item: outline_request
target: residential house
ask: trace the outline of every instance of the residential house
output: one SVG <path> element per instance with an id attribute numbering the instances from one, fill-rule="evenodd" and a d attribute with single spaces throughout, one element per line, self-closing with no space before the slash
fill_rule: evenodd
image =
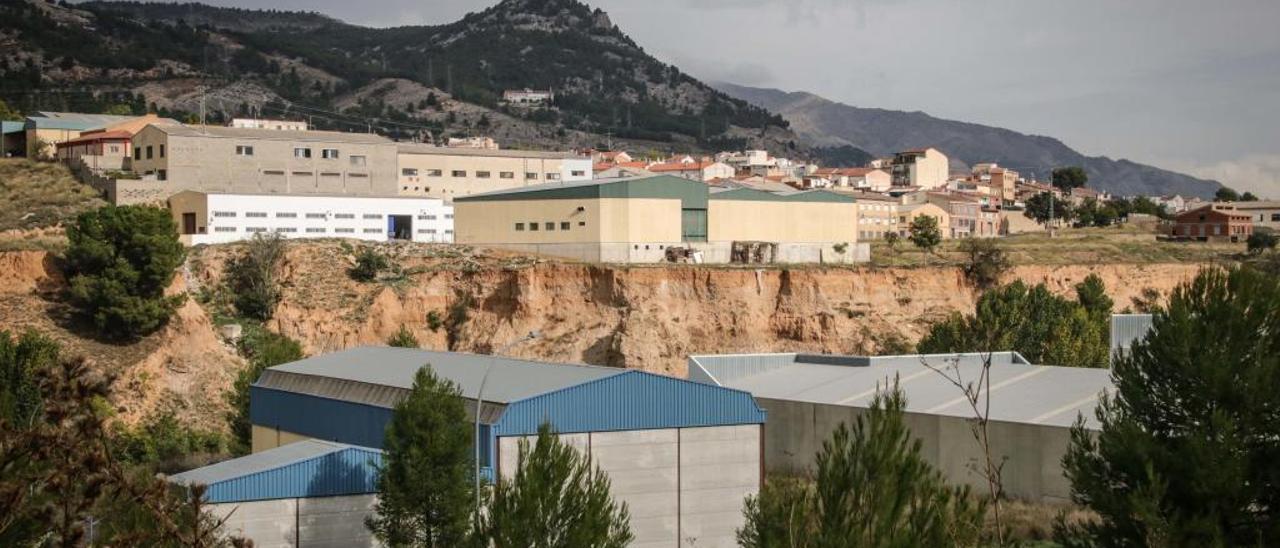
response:
<path id="1" fill-rule="evenodd" d="M 901 206 L 901 200 L 877 193 L 858 192 L 849 194 L 857 199 L 857 221 L 860 240 L 870 240 L 883 239 L 887 234 L 900 232 L 899 221 L 899 210 Z"/>
<path id="2" fill-rule="evenodd" d="M 927 147 L 899 152 L 895 155 L 891 165 L 891 184 L 896 187 L 918 187 L 924 189 L 934 189 L 946 186 L 950 172 L 949 162 L 946 156 L 935 148 Z"/>
<path id="3" fill-rule="evenodd" d="M 1255 228 L 1266 228 L 1275 231 L 1280 231 L 1280 201 L 1260 201 L 1244 202 L 1231 202 L 1240 213 L 1249 215 Z"/>
<path id="4" fill-rule="evenodd" d="M 591 155 L 594 163 L 619 164 L 624 164 L 635 160 L 627 151 L 592 151 Z"/>
<path id="5" fill-rule="evenodd" d="M 735 170 L 727 164 L 711 160 L 703 160 L 691 162 L 672 162 L 651 164 L 647 167 L 648 171 L 658 174 L 671 175 L 693 180 L 706 182 L 715 179 L 734 177 Z"/>
<path id="6" fill-rule="evenodd" d="M 296 120 L 269 119 L 248 118 L 233 118 L 227 127 L 246 129 L 265 129 L 291 131 L 306 131 L 310 129 L 306 121 Z"/>
<path id="7" fill-rule="evenodd" d="M 883 192 L 891 189 L 891 176 L 887 170 L 874 168 L 858 168 L 819 168 L 813 171 L 812 175 L 829 180 L 832 187 L 851 188 L 876 192 Z"/>
<path id="8" fill-rule="evenodd" d="M 554 99 L 554 93 L 550 90 L 536 90 L 525 88 L 514 90 L 504 90 L 503 97 L 503 101 L 509 104 L 518 106 L 527 105 L 539 105 L 551 103 Z"/>
<path id="9" fill-rule="evenodd" d="M 1236 206 L 1230 203 L 1212 203 L 1193 210 L 1189 210 L 1177 215 L 1171 232 L 1173 236 L 1192 238 L 1200 240 L 1225 240 L 1234 242 L 1246 240 L 1253 232 L 1253 224 L 1249 213 L 1238 210 Z"/>
<path id="10" fill-rule="evenodd" d="M 496 150 L 500 148 L 498 144 L 493 138 L 485 136 L 479 136 L 475 137 L 449 137 L 446 142 L 445 146 L 452 148 L 468 148 L 492 150 Z"/>
<path id="11" fill-rule="evenodd" d="M 69 112 L 40 111 L 26 117 L 24 121 L 25 142 L 27 146 L 26 156 L 32 158 L 54 158 L 57 153 L 56 144 L 80 137 L 82 132 L 126 121 L 135 117 L 131 116 L 74 113 Z"/>
<path id="12" fill-rule="evenodd" d="M 546 183 L 560 183 L 589 180 L 593 177 L 593 167 L 589 156 L 568 152 L 484 149 L 439 147 L 423 144 L 401 143 L 396 145 L 399 169 L 399 194 L 406 196 L 420 196 L 440 198 L 447 201 L 473 194 Z"/>
<path id="13" fill-rule="evenodd" d="M 951 237 L 953 233 L 951 226 L 951 216 L 950 212 L 934 203 L 926 202 L 898 205 L 898 217 L 897 230 L 900 236 L 905 237 L 910 236 L 910 226 L 916 218 L 924 216 L 933 217 L 937 222 L 940 235 L 945 239 Z"/>
<path id="14" fill-rule="evenodd" d="M 101 128 L 86 130 L 78 137 L 56 144 L 58 159 L 72 164 L 81 163 L 86 167 L 94 171 L 115 170 L 125 170 L 130 167 L 129 160 L 132 155 L 131 141 L 133 136 L 148 125 L 155 124 L 179 124 L 176 120 L 160 118 L 153 113 L 108 125 Z"/>
<path id="15" fill-rule="evenodd" d="M 978 163 L 972 169 L 970 179 L 987 187 L 984 191 L 989 194 L 997 196 L 1005 203 L 1013 203 L 1017 198 L 1017 184 L 1021 179 L 1020 174 L 1016 171 L 1002 167 L 995 163 Z"/>

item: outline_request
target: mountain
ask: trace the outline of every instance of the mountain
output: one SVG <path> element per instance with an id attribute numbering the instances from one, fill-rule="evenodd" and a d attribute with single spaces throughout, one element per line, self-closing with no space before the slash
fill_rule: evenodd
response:
<path id="1" fill-rule="evenodd" d="M 774 89 L 748 87 L 725 83 L 713 83 L 717 89 L 781 115 L 801 139 L 814 146 L 833 146 L 850 145 L 878 155 L 924 146 L 934 146 L 949 156 L 953 161 L 968 165 L 981 162 L 996 162 L 1026 173 L 1034 173 L 1041 177 L 1055 166 L 1082 166 L 1089 175 L 1091 187 L 1122 195 L 1151 195 L 1176 194 L 1211 197 L 1221 185 L 1218 181 L 1206 180 L 1126 160 L 1085 156 L 1052 137 L 1029 135 L 1001 128 L 937 118 L 922 112 L 908 112 L 849 106 L 805 92 L 786 92 Z"/>
<path id="2" fill-rule="evenodd" d="M 447 25 L 364 28 L 314 13 L 221 8 L 204 5 L 143 2 L 91 2 L 71 5 L 32 0 L 0 1 L 0 80 L 0 97 L 21 109 L 110 108 L 123 102 L 134 110 L 150 108 L 188 114 L 207 108 L 215 119 L 247 114 L 307 116 L 320 128 L 375 129 L 398 137 L 482 133 L 536 145 L 592 145 L 612 139 L 690 150 L 762 146 L 776 150 L 794 146 L 795 136 L 780 117 L 740 99 L 733 98 L 650 56 L 611 22 L 607 14 L 574 0 L 506 0 Z M 557 93 L 553 108 L 513 108 L 500 103 L 504 89 L 550 89 Z"/>

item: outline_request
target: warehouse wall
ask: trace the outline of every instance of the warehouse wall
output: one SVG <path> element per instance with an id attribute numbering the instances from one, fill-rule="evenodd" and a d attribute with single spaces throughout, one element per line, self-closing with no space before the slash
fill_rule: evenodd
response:
<path id="1" fill-rule="evenodd" d="M 372 513 L 376 498 L 373 494 L 348 496 L 289 499 L 213 504 L 208 506 L 209 512 L 217 518 L 226 518 L 223 531 L 229 535 L 240 536 L 253 540 L 255 548 L 314 547 L 374 547 L 379 545 L 364 525 L 364 518 Z"/>
<path id="2" fill-rule="evenodd" d="M 749 425 L 563 434 L 562 439 L 590 454 L 596 463 L 610 478 L 612 495 L 628 505 L 631 526 L 635 539 L 632 546 L 639 548 L 696 547 L 736 547 L 735 534 L 743 522 L 743 499 L 757 493 L 761 482 L 761 453 L 760 424 Z M 502 437 L 499 441 L 499 474 L 508 480 L 515 474 L 520 437 Z M 535 436 L 523 437 L 532 443 Z"/>
<path id="3" fill-rule="evenodd" d="M 224 534 L 252 539 L 256 548 L 273 548 L 292 547 L 296 545 L 296 523 L 297 499 L 274 500 L 215 504 L 207 506 L 209 513 L 219 519 L 226 519 L 223 528 Z"/>
<path id="4" fill-rule="evenodd" d="M 254 424 L 251 430 L 251 452 L 254 453 L 309 439 L 313 437 L 269 427 Z"/>
<path id="5" fill-rule="evenodd" d="M 1064 427 L 993 421 L 988 425 L 995 454 L 1007 458 L 1003 471 L 1004 489 L 1010 496 L 1039 501 L 1062 502 L 1069 500 L 1071 486 L 1063 473 L 1061 461 L 1069 442 L 1069 429 Z M 765 434 L 765 460 L 770 470 L 791 471 L 811 468 L 822 443 L 841 422 L 851 423 L 863 409 L 842 406 L 757 398 L 758 403 L 767 410 L 769 418 Z M 969 422 L 966 418 L 907 412 L 904 419 L 914 436 L 921 440 L 923 456 L 951 481 L 985 489 L 985 480 L 970 466 L 982 458 L 981 450 L 972 436 Z"/>
<path id="6" fill-rule="evenodd" d="M 713 199 L 708 204 L 708 241 L 760 241 L 798 243 L 853 243 L 857 241 L 857 205 L 853 202 L 820 202 Z"/>

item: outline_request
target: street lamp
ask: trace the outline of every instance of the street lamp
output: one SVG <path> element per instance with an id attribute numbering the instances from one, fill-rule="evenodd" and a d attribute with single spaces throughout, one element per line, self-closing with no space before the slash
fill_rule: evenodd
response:
<path id="1" fill-rule="evenodd" d="M 496 360 L 496 356 L 518 345 L 539 337 L 541 331 L 533 330 L 522 337 L 509 343 L 504 346 L 492 351 L 477 392 L 474 415 L 475 419 L 475 438 L 474 442 L 475 456 L 475 469 L 474 473 L 475 489 L 475 505 L 476 519 L 478 519 L 481 505 L 480 441 L 481 411 L 483 403 L 483 391 L 493 364 Z"/>

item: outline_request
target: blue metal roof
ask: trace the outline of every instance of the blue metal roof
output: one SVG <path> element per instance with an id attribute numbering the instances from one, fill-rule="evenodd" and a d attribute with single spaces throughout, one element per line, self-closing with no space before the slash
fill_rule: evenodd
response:
<path id="1" fill-rule="evenodd" d="M 25 128 L 25 123 L 21 121 L 0 121 L 0 133 L 6 134 L 23 132 Z"/>
<path id="2" fill-rule="evenodd" d="M 556 431 L 565 433 L 712 426 L 765 423 L 765 413 L 747 392 L 639 371 L 632 370 L 625 373 L 599 379 L 515 402 L 509 403 L 494 429 L 495 436 L 527 435 L 536 433 L 543 422 L 551 424 Z"/>
<path id="3" fill-rule="evenodd" d="M 375 449 L 317 440 L 306 440 L 170 476 L 169 481 L 181 484 L 202 484 L 208 487 L 204 498 L 211 503 L 241 502 L 259 500 L 347 495 L 372 493 L 376 491 L 377 468 L 382 463 L 382 452 Z"/>

